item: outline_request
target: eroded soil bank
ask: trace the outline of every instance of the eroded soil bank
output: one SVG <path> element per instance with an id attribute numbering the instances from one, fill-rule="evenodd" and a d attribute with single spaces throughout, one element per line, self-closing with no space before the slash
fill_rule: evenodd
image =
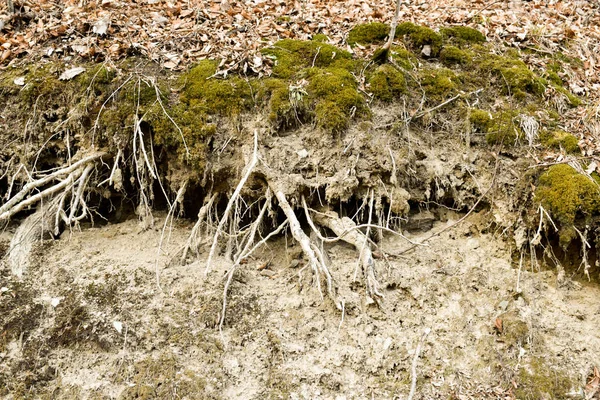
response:
<path id="1" fill-rule="evenodd" d="M 0 72 L 1 109 L 0 138 L 6 144 L 0 152 L 1 236 L 0 394 L 15 398 L 406 398 L 415 379 L 416 398 L 563 398 L 596 392 L 598 376 L 596 251 L 599 181 L 594 158 L 583 154 L 580 133 L 570 129 L 572 117 L 587 104 L 568 90 L 566 79 L 581 61 L 556 53 L 531 62 L 532 54 L 488 43 L 480 32 L 462 27 L 430 28 L 403 22 L 396 32 L 399 41 L 386 58 L 360 59 L 317 34 L 312 41 L 283 40 L 263 49 L 274 73 L 268 77 L 223 72 L 216 61 L 202 61 L 182 74 L 168 73 L 143 60 L 131 58 L 117 64 L 71 66 L 52 62 L 11 67 Z M 376 23 L 356 27 L 347 38 L 351 46 L 382 46 L 389 27 Z"/>

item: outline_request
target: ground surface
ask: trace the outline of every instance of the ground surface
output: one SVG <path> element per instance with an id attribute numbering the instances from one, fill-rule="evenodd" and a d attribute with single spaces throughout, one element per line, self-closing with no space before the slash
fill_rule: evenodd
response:
<path id="1" fill-rule="evenodd" d="M 432 330 L 423 343 L 418 365 L 418 398 L 562 398 L 581 391 L 594 365 L 600 362 L 600 341 L 596 332 L 600 317 L 598 286 L 574 283 L 558 288 L 554 272 L 517 271 L 499 234 L 477 233 L 490 217 L 485 212 L 471 215 L 463 224 L 442 234 L 427 247 L 420 247 L 380 268 L 386 298 L 382 309 L 365 303 L 360 283 L 353 283 L 357 253 L 345 245 L 337 244 L 328 248 L 334 273 L 347 304 L 343 315 L 328 301 L 321 300 L 302 264 L 291 268 L 295 247 L 285 248 L 285 237 L 275 241 L 245 265 L 233 285 L 226 322 L 221 336 L 215 326 L 222 299 L 220 280 L 230 263 L 220 256 L 215 269 L 205 278 L 203 259 L 186 266 L 163 266 L 182 245 L 191 227 L 176 222 L 168 231 L 169 239 L 159 260 L 161 292 L 156 287 L 156 257 L 161 228 L 141 231 L 137 219 L 63 234 L 57 242 L 43 246 L 26 281 L 20 285 L 3 273 L 3 300 L 10 296 L 22 304 L 9 312 L 17 318 L 31 308 L 38 308 L 22 341 L 4 344 L 0 374 L 11 394 L 5 393 L 7 398 L 45 397 L 50 398 L 200 398 L 253 399 L 271 398 L 328 399 L 406 398 L 410 387 L 410 370 L 415 350 L 426 327 Z M 416 232 L 408 237 L 417 241 L 455 221 L 459 216 L 450 213 L 448 222 L 437 222 L 430 232 Z M 408 246 L 401 238 L 386 238 L 381 246 L 392 254 Z M 30 393 L 17 385 L 29 379 L 38 380 Z M 503 320 L 502 334 L 497 330 L 497 317 Z M 269 260 L 268 269 L 257 270 Z"/>

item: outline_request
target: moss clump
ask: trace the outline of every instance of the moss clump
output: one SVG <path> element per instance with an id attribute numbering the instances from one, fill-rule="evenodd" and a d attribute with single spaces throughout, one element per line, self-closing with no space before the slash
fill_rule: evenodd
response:
<path id="1" fill-rule="evenodd" d="M 573 385 L 577 381 L 572 380 L 566 372 L 552 369 L 543 358 L 533 358 L 528 364 L 521 367 L 515 380 L 517 386 L 513 393 L 516 399 L 563 399 L 568 397 L 567 394 L 572 389 Z"/>
<path id="2" fill-rule="evenodd" d="M 410 47 L 420 52 L 425 45 L 429 45 L 431 48 L 431 56 L 436 57 L 439 53 L 442 46 L 442 36 L 428 27 L 416 25 L 410 22 L 406 22 L 399 24 L 396 30 L 396 35 L 399 37 L 404 37 L 408 40 Z"/>
<path id="3" fill-rule="evenodd" d="M 557 73 L 557 72 L 551 70 L 547 70 L 543 75 L 544 78 L 556 85 L 562 87 L 563 83 L 562 79 L 560 77 Z"/>
<path id="4" fill-rule="evenodd" d="M 567 153 L 580 153 L 580 149 L 578 145 L 578 139 L 573 135 L 564 131 L 560 130 L 554 131 L 546 131 L 541 134 L 540 137 L 542 144 L 546 146 L 551 148 L 562 149 Z"/>
<path id="5" fill-rule="evenodd" d="M 582 217 L 587 221 L 600 210 L 600 178 L 595 174 L 593 174 L 594 182 L 586 176 L 579 173 L 573 168 L 566 164 L 558 164 L 550 167 L 545 173 L 540 176 L 538 186 L 535 191 L 535 200 L 550 212 L 554 220 L 560 223 L 561 227 L 570 227 L 574 225 L 578 217 Z"/>
<path id="6" fill-rule="evenodd" d="M 530 331 L 526 322 L 514 311 L 510 311 L 498 316 L 502 321 L 502 337 L 504 342 L 510 347 L 523 347 L 530 335 Z"/>
<path id="7" fill-rule="evenodd" d="M 454 72 L 446 68 L 439 68 L 437 69 L 424 69 L 419 72 L 419 78 L 421 86 L 425 93 L 428 99 L 437 102 L 446 98 L 459 88 L 460 81 Z"/>
<path id="8" fill-rule="evenodd" d="M 324 34 L 316 34 L 312 36 L 311 40 L 315 42 L 324 43 L 325 43 L 330 39 Z"/>
<path id="9" fill-rule="evenodd" d="M 160 110 L 156 110 L 149 119 L 154 133 L 154 141 L 156 145 L 162 146 L 173 154 L 177 154 L 177 161 L 181 164 L 188 165 L 192 170 L 196 171 L 198 176 L 201 176 L 205 166 L 206 156 L 206 144 L 211 136 L 216 133 L 216 125 L 209 121 L 208 117 L 203 112 L 192 107 L 190 108 L 180 104 L 171 109 L 173 122 Z M 178 125 L 176 127 L 173 121 Z"/>
<path id="10" fill-rule="evenodd" d="M 517 141 L 523 134 L 520 127 L 515 121 L 519 113 L 513 110 L 503 111 L 493 114 L 491 121 L 488 122 L 486 139 L 489 145 L 497 144 L 508 145 L 513 145 L 517 143 Z"/>
<path id="11" fill-rule="evenodd" d="M 238 77 L 234 77 L 226 79 L 220 79 L 213 77 L 218 67 L 218 61 L 203 60 L 180 78 L 183 85 L 181 100 L 192 108 L 196 108 L 210 114 L 234 115 L 239 113 L 244 110 L 250 109 L 253 104 L 252 93 L 251 88 L 248 82 Z"/>
<path id="12" fill-rule="evenodd" d="M 458 48 L 454 46 L 446 46 L 441 50 L 440 55 L 440 60 L 443 64 L 447 66 L 462 65 L 467 65 L 471 63 L 472 59 L 470 55 L 465 51 Z"/>
<path id="13" fill-rule="evenodd" d="M 397 47 L 393 47 L 390 52 L 390 55 L 393 61 L 399 66 L 407 70 L 413 70 L 418 63 L 418 59 L 413 53 L 406 49 Z"/>
<path id="14" fill-rule="evenodd" d="M 442 28 L 440 31 L 444 38 L 450 38 L 465 42 L 474 43 L 478 43 L 485 42 L 486 39 L 483 33 L 473 28 L 468 27 L 464 26 L 455 26 L 457 27 Z"/>
<path id="15" fill-rule="evenodd" d="M 363 24 L 354 27 L 348 34 L 348 44 L 352 45 L 359 44 L 381 43 L 388 37 L 390 30 L 390 26 L 379 22 L 375 22 L 371 23 Z"/>
<path id="16" fill-rule="evenodd" d="M 477 131 L 487 133 L 492 120 L 492 116 L 490 112 L 483 110 L 477 109 L 473 109 L 469 111 L 469 120 L 473 128 Z"/>
<path id="17" fill-rule="evenodd" d="M 375 98 L 388 103 L 406 91 L 406 82 L 403 74 L 393 67 L 393 66 L 385 64 L 378 67 L 370 78 L 369 81 L 369 87 Z"/>
<path id="18" fill-rule="evenodd" d="M 286 79 L 291 78 L 294 74 L 302 69 L 312 66 L 319 68 L 323 68 L 331 66 L 337 63 L 337 66 L 345 65 L 342 60 L 351 61 L 352 57 L 350 53 L 328 44 L 314 41 L 302 41 L 289 39 L 285 39 L 276 43 L 271 47 L 263 49 L 262 53 L 276 61 L 273 67 L 273 77 Z"/>
<path id="19" fill-rule="evenodd" d="M 347 128 L 349 121 L 353 114 L 360 116 L 366 115 L 367 111 L 363 97 L 358 93 L 356 81 L 350 72 L 341 68 L 329 68 L 321 69 L 313 68 L 308 71 L 308 77 L 309 83 L 307 87 L 307 91 L 309 98 L 315 105 L 315 116 L 317 125 L 326 131 L 334 133 L 339 133 Z"/>
<path id="20" fill-rule="evenodd" d="M 570 91 L 563 87 L 555 84 L 551 86 L 558 92 L 565 96 L 569 105 L 572 107 L 576 107 L 581 105 L 583 103 L 581 99 L 577 96 L 571 93 Z"/>
<path id="21" fill-rule="evenodd" d="M 282 80 L 274 78 L 270 78 L 263 82 L 262 89 L 268 99 L 267 105 L 269 112 L 268 118 L 277 131 L 284 130 L 296 126 L 297 124 L 306 120 L 310 114 L 306 91 L 300 86 L 288 85 L 288 83 Z"/>
<path id="22" fill-rule="evenodd" d="M 544 93 L 545 87 L 545 81 L 539 77 L 532 71 L 531 71 L 524 62 L 518 59 L 490 54 L 485 54 L 479 62 L 479 66 L 482 72 L 489 72 L 497 78 L 497 84 L 501 85 L 505 94 L 510 94 L 518 98 L 524 98 L 527 93 L 540 96 Z"/>

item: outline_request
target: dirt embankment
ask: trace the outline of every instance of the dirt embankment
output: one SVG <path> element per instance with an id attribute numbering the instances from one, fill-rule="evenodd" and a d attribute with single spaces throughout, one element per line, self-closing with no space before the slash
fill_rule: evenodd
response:
<path id="1" fill-rule="evenodd" d="M 119 64 L 85 65 L 79 71 L 59 64 L 24 65 L 1 71 L 0 92 L 10 100 L 1 106 L 0 139 L 8 144 L 0 153 L 0 220 L 5 228 L 1 238 L 0 394 L 12 398 L 404 398 L 414 389 L 418 398 L 560 398 L 597 390 L 596 285 L 578 279 L 595 277 L 598 175 L 580 151 L 578 132 L 566 132 L 568 117 L 586 102 L 566 89 L 564 79 L 579 61 L 560 54 L 548 55 L 551 68 L 535 69 L 524 62 L 529 55 L 488 43 L 479 31 L 453 26 L 438 31 L 406 22 L 398 26 L 399 45 L 391 49 L 389 62 L 380 64 L 354 56 L 317 35 L 312 41 L 284 40 L 262 50 L 274 70 L 271 77 L 218 75 L 218 62 L 203 61 L 181 74 L 168 73 L 141 59 L 128 59 Z M 351 45 L 381 45 L 389 27 L 378 23 L 355 27 L 348 37 Z"/>

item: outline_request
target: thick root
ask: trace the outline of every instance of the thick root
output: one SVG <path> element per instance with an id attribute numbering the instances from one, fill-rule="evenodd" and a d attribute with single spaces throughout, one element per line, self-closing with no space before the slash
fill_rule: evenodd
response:
<path id="1" fill-rule="evenodd" d="M 54 199 L 47 204 L 42 205 L 35 213 L 29 216 L 20 224 L 11 240 L 7 254 L 7 262 L 12 274 L 20 279 L 27 271 L 30 265 L 31 254 L 34 249 L 36 244 L 42 241 L 47 233 L 55 231 L 54 223 L 55 219 L 53 218 L 56 213 L 59 206 L 59 199 Z"/>
<path id="2" fill-rule="evenodd" d="M 284 193 L 274 187 L 270 182 L 269 185 L 274 191 L 280 207 L 284 213 L 290 225 L 290 229 L 293 237 L 301 246 L 304 253 L 307 257 L 317 280 L 317 286 L 322 297 L 321 280 L 321 275 L 325 277 L 327 288 L 327 293 L 341 311 L 342 303 L 337 297 L 337 289 L 335 285 L 334 280 L 325 261 L 325 257 L 317 245 L 304 233 L 298 220 Z"/>
<path id="3" fill-rule="evenodd" d="M 334 211 L 329 211 L 325 213 L 315 213 L 314 218 L 315 222 L 320 225 L 328 228 L 334 232 L 340 239 L 352 245 L 360 252 L 359 257 L 359 263 L 362 267 L 363 273 L 365 277 L 368 297 L 380 304 L 384 297 L 380 289 L 380 286 L 376 278 L 375 269 L 375 261 L 366 235 L 359 231 L 356 224 L 350 218 L 346 217 L 340 218 Z"/>

